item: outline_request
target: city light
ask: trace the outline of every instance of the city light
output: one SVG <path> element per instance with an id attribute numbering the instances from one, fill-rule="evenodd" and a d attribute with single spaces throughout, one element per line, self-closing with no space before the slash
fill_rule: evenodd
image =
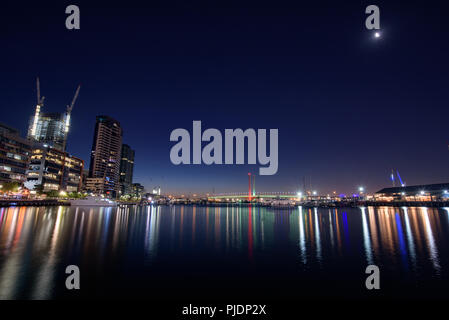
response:
<path id="1" fill-rule="evenodd" d="M 299 198 L 302 197 L 302 192 L 297 192 L 297 195 Z"/>
<path id="2" fill-rule="evenodd" d="M 359 192 L 364 192 L 364 187 L 359 187 Z"/>
<path id="3" fill-rule="evenodd" d="M 313 195 L 317 195 L 317 191 L 313 191 Z"/>
<path id="4" fill-rule="evenodd" d="M 379 32 L 377 32 L 374 34 L 375 38 L 380 38 L 380 36 L 381 36 Z"/>
<path id="5" fill-rule="evenodd" d="M 426 194 L 425 193 L 425 191 L 421 190 L 420 193 L 422 195 Z"/>

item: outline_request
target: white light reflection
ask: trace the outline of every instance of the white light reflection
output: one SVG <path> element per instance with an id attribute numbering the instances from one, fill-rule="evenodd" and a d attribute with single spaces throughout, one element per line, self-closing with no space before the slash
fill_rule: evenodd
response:
<path id="1" fill-rule="evenodd" d="M 414 269 L 416 269 L 416 252 L 414 243 L 413 239 L 413 235 L 411 230 L 409 217 L 408 214 L 408 209 L 407 207 L 403 207 L 405 221 L 406 229 L 406 233 L 408 245 L 409 250 L 413 266 Z"/>
<path id="2" fill-rule="evenodd" d="M 360 208 L 362 212 L 363 233 L 364 240 L 365 252 L 367 260 L 367 262 L 369 265 L 373 264 L 372 250 L 370 233 L 367 221 L 366 213 L 366 209 L 367 208 L 364 207 Z"/>
<path id="3" fill-rule="evenodd" d="M 300 241 L 299 241 L 301 253 L 303 264 L 306 264 L 307 262 L 306 250 L 305 241 L 305 235 L 303 217 L 303 213 L 302 208 L 300 205 L 298 209 L 299 211 L 299 231 Z"/>
<path id="4" fill-rule="evenodd" d="M 157 253 L 158 244 L 159 236 L 159 213 L 160 207 L 148 206 L 146 214 L 147 214 L 146 228 L 145 235 L 145 247 L 146 257 L 148 257 L 147 261 L 151 263 L 154 258 L 156 257 Z"/>
<path id="5" fill-rule="evenodd" d="M 332 213 L 330 209 L 329 210 L 329 224 L 330 236 L 331 244 L 331 248 L 334 248 L 334 235 L 333 230 Z"/>
<path id="6" fill-rule="evenodd" d="M 422 209 L 425 223 L 426 236 L 429 247 L 430 254 L 430 258 L 434 267 L 434 268 L 439 275 L 440 267 L 441 269 L 439 262 L 437 249 L 435 243 L 435 242 L 432 231 L 428 214 L 428 208 L 424 207 L 420 209 Z"/>
<path id="7" fill-rule="evenodd" d="M 315 229 L 316 242 L 317 248 L 317 259 L 320 263 L 321 261 L 321 250 L 320 233 L 318 221 L 317 208 L 314 208 Z"/>

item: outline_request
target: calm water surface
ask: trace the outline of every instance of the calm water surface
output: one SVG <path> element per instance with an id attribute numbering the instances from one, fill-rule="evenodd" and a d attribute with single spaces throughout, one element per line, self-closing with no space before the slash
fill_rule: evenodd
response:
<path id="1" fill-rule="evenodd" d="M 333 298 L 448 298 L 449 276 L 449 213 L 448 209 L 383 207 L 379 208 L 313 209 L 299 207 L 292 210 L 278 210 L 255 207 L 231 207 L 159 206 L 153 207 L 102 208 L 70 207 L 22 207 L 0 208 L 0 299 L 103 298 L 132 298 L 179 299 L 189 297 L 193 299 L 236 298 L 296 299 L 300 297 Z M 379 266 L 381 273 L 381 290 L 374 292 L 365 289 L 365 267 L 371 264 Z M 81 291 L 65 290 L 65 267 L 72 264 L 79 266 L 81 273 Z"/>

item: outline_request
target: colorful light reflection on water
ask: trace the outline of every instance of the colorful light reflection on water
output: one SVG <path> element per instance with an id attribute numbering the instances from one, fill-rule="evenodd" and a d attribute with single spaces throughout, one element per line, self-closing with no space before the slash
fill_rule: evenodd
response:
<path id="1" fill-rule="evenodd" d="M 248 294 L 261 295 L 261 289 L 266 297 L 297 295 L 359 297 L 368 294 L 363 286 L 365 277 L 364 271 L 367 265 L 376 264 L 381 268 L 382 294 L 388 297 L 410 296 L 415 297 L 448 297 L 444 289 L 449 283 L 449 209 L 379 207 L 335 209 L 299 208 L 291 210 L 278 210 L 256 207 L 151 206 L 140 208 L 26 207 L 0 208 L 0 299 L 48 299 L 52 298 L 136 296 L 151 297 L 157 293 L 159 298 L 195 292 L 200 298 L 203 294 Z M 75 293 L 69 292 L 64 288 L 65 267 L 70 264 L 79 265 L 82 275 L 82 291 Z"/>

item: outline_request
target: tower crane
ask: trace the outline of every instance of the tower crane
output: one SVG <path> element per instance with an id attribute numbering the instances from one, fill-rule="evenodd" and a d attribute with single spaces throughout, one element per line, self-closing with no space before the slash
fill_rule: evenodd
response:
<path id="1" fill-rule="evenodd" d="M 65 150 L 66 144 L 68 132 L 69 132 L 70 122 L 71 113 L 75 103 L 79 94 L 80 89 L 81 85 L 78 85 L 77 89 L 70 105 L 67 105 L 67 108 L 65 116 L 64 138 L 63 147 L 64 152 Z"/>
<path id="2" fill-rule="evenodd" d="M 39 78 L 38 76 L 36 80 L 37 94 L 37 103 L 35 111 L 35 114 L 33 119 L 33 123 L 31 128 L 31 132 L 29 132 L 29 136 L 30 134 L 32 138 L 35 138 L 37 125 L 39 120 L 40 112 L 41 107 L 43 107 L 45 97 L 41 97 L 40 94 L 40 83 Z"/>

